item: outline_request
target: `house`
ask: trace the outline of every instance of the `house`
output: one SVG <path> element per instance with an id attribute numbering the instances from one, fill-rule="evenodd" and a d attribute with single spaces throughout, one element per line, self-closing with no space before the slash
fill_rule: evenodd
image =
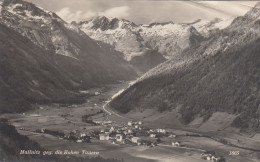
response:
<path id="1" fill-rule="evenodd" d="M 100 95 L 100 92 L 95 92 L 96 97 L 98 95 Z"/>
<path id="2" fill-rule="evenodd" d="M 79 139 L 75 141 L 78 143 L 82 143 L 84 141 Z"/>
<path id="3" fill-rule="evenodd" d="M 212 156 L 211 159 L 213 162 L 217 162 L 220 161 L 221 158 L 219 157 Z"/>
<path id="4" fill-rule="evenodd" d="M 103 125 L 108 125 L 112 124 L 112 121 L 105 121 L 104 120 Z"/>
<path id="5" fill-rule="evenodd" d="M 102 124 L 102 121 L 92 121 L 99 125 L 100 124 Z"/>
<path id="6" fill-rule="evenodd" d="M 150 137 L 155 138 L 156 138 L 156 134 L 150 134 Z"/>
<path id="7" fill-rule="evenodd" d="M 201 158 L 208 161 L 218 162 L 222 159 L 219 157 L 217 157 L 209 153 L 202 153 L 201 155 L 203 156 Z"/>
<path id="8" fill-rule="evenodd" d="M 160 133 L 166 133 L 166 130 L 164 129 L 159 129 L 158 127 L 157 132 Z"/>
<path id="9" fill-rule="evenodd" d="M 116 131 L 115 130 L 115 128 L 113 126 L 110 128 L 110 132 Z"/>
<path id="10" fill-rule="evenodd" d="M 142 125 L 142 122 L 140 121 L 137 123 L 140 125 Z"/>
<path id="11" fill-rule="evenodd" d="M 80 137 L 86 137 L 88 135 L 86 133 L 82 133 L 81 132 Z"/>
<path id="12" fill-rule="evenodd" d="M 170 134 L 169 137 L 177 138 L 176 137 L 176 135 L 174 134 Z"/>
<path id="13" fill-rule="evenodd" d="M 180 146 L 180 142 L 172 142 L 172 146 L 179 147 Z"/>
<path id="14" fill-rule="evenodd" d="M 129 133 L 125 130 L 124 132 L 123 130 L 123 134 L 126 135 Z"/>
<path id="15" fill-rule="evenodd" d="M 202 159 L 206 160 L 211 161 L 212 154 L 204 153 L 202 153 Z"/>
<path id="16" fill-rule="evenodd" d="M 138 129 L 140 127 L 137 125 L 135 125 L 135 128 Z"/>
<path id="17" fill-rule="evenodd" d="M 123 136 L 124 138 L 123 134 L 116 134 L 116 141 L 118 142 L 122 142 L 123 140 Z"/>
<path id="18" fill-rule="evenodd" d="M 107 134 L 100 134 L 100 136 L 99 134 L 100 140 L 104 141 L 102 140 L 109 140 L 109 135 Z"/>
<path id="19" fill-rule="evenodd" d="M 128 134 L 132 134 L 134 132 L 130 129 L 127 130 Z"/>
<path id="20" fill-rule="evenodd" d="M 139 143 L 141 140 L 142 139 L 138 137 L 134 137 L 130 140 L 134 143 Z"/>
<path id="21" fill-rule="evenodd" d="M 132 124 L 132 121 L 129 121 L 128 124 L 128 126 L 132 126 L 133 122 Z"/>
<path id="22" fill-rule="evenodd" d="M 41 128 L 41 133 L 45 133 L 46 129 L 45 128 Z"/>

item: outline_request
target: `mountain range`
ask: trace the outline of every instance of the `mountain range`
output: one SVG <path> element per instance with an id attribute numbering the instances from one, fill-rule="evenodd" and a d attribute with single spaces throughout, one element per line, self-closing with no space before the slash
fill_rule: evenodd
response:
<path id="1" fill-rule="evenodd" d="M 127 20 L 100 16 L 87 21 L 67 23 L 54 13 L 38 7 L 31 3 L 20 0 L 5 0 L 0 2 L 0 93 L 0 101 L 1 113 L 22 112 L 34 108 L 36 104 L 57 103 L 84 103 L 87 95 L 80 92 L 93 87 L 98 87 L 124 80 L 132 80 L 142 75 L 135 83 L 110 102 L 111 108 L 126 115 L 134 112 L 141 114 L 149 109 L 155 116 L 166 112 L 171 115 L 175 113 L 176 118 L 183 124 L 190 125 L 194 122 L 199 127 L 209 120 L 219 112 L 232 115 L 230 126 L 258 131 L 260 127 L 260 90 L 260 64 L 259 60 L 260 46 L 260 2 L 243 16 L 238 17 L 231 22 L 215 19 L 209 22 L 200 20 L 190 23 L 173 23 L 173 22 L 145 24 L 136 24 Z"/>
<path id="2" fill-rule="evenodd" d="M 167 59 L 175 57 L 177 54 L 182 52 L 186 48 L 198 45 L 200 42 L 208 37 L 209 34 L 220 28 L 226 27 L 231 21 L 223 21 L 219 19 L 215 19 L 211 21 L 206 21 L 198 20 L 194 22 L 190 23 L 175 23 L 171 22 L 161 23 L 152 23 L 148 25 L 142 24 L 138 25 L 130 21 L 123 19 L 112 18 L 108 18 L 104 16 L 99 16 L 94 18 L 87 21 L 83 21 L 76 24 L 75 21 L 73 24 L 78 27 L 93 39 L 107 43 L 115 47 L 115 49 L 123 53 L 126 60 L 136 67 L 140 67 L 136 62 L 137 59 L 141 63 L 140 56 L 146 60 L 151 60 L 153 67 L 146 64 L 146 68 L 139 68 L 140 72 L 145 72 L 154 67 L 154 66 L 163 62 Z M 152 58 L 147 54 L 147 50 L 153 52 L 156 57 Z"/>
<path id="3" fill-rule="evenodd" d="M 178 119 L 184 124 L 196 123 L 200 126 L 218 112 L 222 112 L 235 115 L 229 126 L 232 126 L 244 129 L 260 130 L 260 90 L 260 57 L 260 2 L 257 5 L 243 16 L 237 18 L 227 27 L 212 34 L 205 40 L 201 42 L 199 46 L 189 47 L 174 57 L 145 73 L 139 80 L 111 102 L 109 106 L 122 113 L 143 112 L 147 110 L 155 110 L 154 114 L 158 114 L 175 110 L 179 114 Z"/>
<path id="4" fill-rule="evenodd" d="M 64 103 L 82 102 L 84 101 L 79 92 L 81 90 L 99 86 L 104 84 L 113 83 L 123 80 L 134 79 L 137 75 L 133 67 L 124 60 L 121 53 L 117 51 L 110 45 L 100 42 L 94 41 L 79 29 L 73 27 L 64 21 L 54 13 L 42 9 L 31 3 L 19 0 L 4 0 L 0 5 L 0 29 L 1 39 L 0 54 L 1 58 L 0 65 L 1 94 L 0 101 L 1 112 L 8 112 L 23 111 L 32 108 L 32 104 L 41 103 L 59 102 Z"/>

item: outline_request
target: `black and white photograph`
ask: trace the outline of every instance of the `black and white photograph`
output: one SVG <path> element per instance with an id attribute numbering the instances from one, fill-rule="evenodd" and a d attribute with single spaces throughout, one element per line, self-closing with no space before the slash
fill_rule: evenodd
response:
<path id="1" fill-rule="evenodd" d="M 260 162 L 260 1 L 152 0 L 0 0 L 0 162 L 208 162 Z"/>

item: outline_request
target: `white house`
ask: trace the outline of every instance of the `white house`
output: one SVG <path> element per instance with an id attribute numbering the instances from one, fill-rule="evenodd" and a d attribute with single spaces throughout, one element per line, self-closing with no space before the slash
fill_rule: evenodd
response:
<path id="1" fill-rule="evenodd" d="M 87 136 L 86 133 L 82 133 L 81 132 L 80 137 L 84 137 Z"/>
<path id="2" fill-rule="evenodd" d="M 217 162 L 220 161 L 221 158 L 219 157 L 212 156 L 211 159 L 213 162 Z"/>
<path id="3" fill-rule="evenodd" d="M 156 134 L 150 134 L 150 137 L 155 138 L 156 138 Z"/>
<path id="4" fill-rule="evenodd" d="M 44 133 L 45 133 L 46 129 L 45 128 L 41 128 L 41 132 Z"/>
<path id="5" fill-rule="evenodd" d="M 123 141 L 123 135 L 121 134 L 116 134 L 116 141 L 121 142 Z"/>
<path id="6" fill-rule="evenodd" d="M 110 132 L 116 131 L 114 130 L 116 129 L 112 126 L 109 131 Z"/>
<path id="7" fill-rule="evenodd" d="M 100 140 L 109 140 L 109 135 L 107 134 L 100 134 L 99 137 L 100 135 Z"/>
<path id="8" fill-rule="evenodd" d="M 176 137 L 176 135 L 174 134 L 170 134 L 169 137 L 177 138 Z"/>
<path id="9" fill-rule="evenodd" d="M 180 146 L 180 142 L 172 142 L 172 146 L 179 147 Z"/>
<path id="10" fill-rule="evenodd" d="M 142 122 L 140 121 L 137 123 L 140 125 L 142 125 Z"/>
<path id="11" fill-rule="evenodd" d="M 138 137 L 134 137 L 130 140 L 134 143 L 137 143 L 142 139 Z"/>
<path id="12" fill-rule="evenodd" d="M 132 121 L 129 121 L 128 124 L 128 126 L 132 126 L 133 122 L 132 124 Z"/>
<path id="13" fill-rule="evenodd" d="M 82 143 L 83 141 L 78 139 L 76 142 L 78 143 Z"/>
<path id="14" fill-rule="evenodd" d="M 127 130 L 128 134 L 130 134 L 134 132 L 130 129 Z"/>
<path id="15" fill-rule="evenodd" d="M 157 132 L 160 133 L 166 133 L 166 130 L 164 129 L 157 129 Z"/>

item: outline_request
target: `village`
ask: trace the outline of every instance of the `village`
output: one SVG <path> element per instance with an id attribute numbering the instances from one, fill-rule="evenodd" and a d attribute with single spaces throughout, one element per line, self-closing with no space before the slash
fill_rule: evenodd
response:
<path id="1" fill-rule="evenodd" d="M 97 140 L 110 143 L 112 145 L 127 145 L 149 147 L 164 146 L 180 148 L 186 148 L 178 139 L 177 135 L 172 132 L 161 128 L 153 129 L 143 126 L 143 121 L 129 121 L 125 124 L 119 125 L 108 120 L 106 121 L 98 121 L 94 122 L 93 121 L 94 125 L 99 125 L 103 127 L 103 129 L 90 131 L 88 130 L 84 131 L 76 129 L 71 131 L 63 131 L 65 132 L 54 131 L 43 128 L 34 131 L 38 133 L 43 133 L 50 134 L 57 137 L 61 140 L 69 140 L 78 143 L 89 143 Z M 200 155 L 202 160 L 213 161 L 215 162 L 226 161 L 222 158 L 217 156 L 212 153 L 206 151 Z M 166 137 L 172 139 L 168 141 L 162 141 L 161 138 L 166 138 Z"/>
<path id="2" fill-rule="evenodd" d="M 102 91 L 93 90 L 83 93 L 87 93 L 92 97 L 87 100 L 85 104 L 79 105 L 60 104 L 44 105 L 39 105 L 39 109 L 26 113 L 19 114 L 19 118 L 11 120 L 21 134 L 27 135 L 33 140 L 39 141 L 42 145 L 47 146 L 54 150 L 61 149 L 60 145 L 66 146 L 74 150 L 80 150 L 85 149 L 100 152 L 100 156 L 107 158 L 125 158 L 129 161 L 139 160 L 139 156 L 145 155 L 145 159 L 150 159 L 155 158 L 159 159 L 164 158 L 173 159 L 177 158 L 192 161 L 193 158 L 196 161 L 209 161 L 222 162 L 227 161 L 224 159 L 230 160 L 229 156 L 225 156 L 228 151 L 224 152 L 223 149 L 228 150 L 232 147 L 232 143 L 227 143 L 224 138 L 213 137 L 209 134 L 178 128 L 168 127 L 164 122 L 157 124 L 143 118 L 136 118 L 118 113 L 110 107 L 109 103 L 112 99 L 111 95 L 122 89 L 121 87 L 107 94 Z M 216 145 L 220 148 L 218 150 L 212 149 L 211 145 Z M 114 150 L 116 153 L 111 154 Z"/>

